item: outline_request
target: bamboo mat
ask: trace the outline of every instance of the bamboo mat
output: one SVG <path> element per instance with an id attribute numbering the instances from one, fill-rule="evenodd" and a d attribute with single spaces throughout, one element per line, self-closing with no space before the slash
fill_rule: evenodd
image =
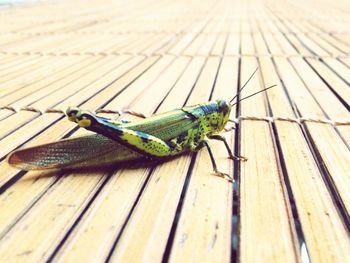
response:
<path id="1" fill-rule="evenodd" d="M 324 262 L 350 262 L 350 152 L 350 89 L 350 6 L 347 0 L 295 1 L 262 0 L 238 1 L 213 0 L 203 1 L 106 1 L 63 1 L 42 2 L 0 9 L 0 262 L 38 262 L 52 260 L 59 262 L 101 262 L 107 260 L 118 262 Z M 72 171 L 26 172 L 10 167 L 4 158 L 14 149 L 90 133 L 68 121 L 60 111 L 70 104 L 91 110 L 117 110 L 128 109 L 148 115 L 219 98 L 231 99 L 257 66 L 260 70 L 241 93 L 241 98 L 275 83 L 277 87 L 239 103 L 233 110 L 236 130 L 224 133 L 236 155 L 246 156 L 249 161 L 239 163 L 229 160 L 224 146 L 219 142 L 211 142 L 219 168 L 234 177 L 234 183 L 212 175 L 212 168 L 207 150 L 186 154 L 161 164 L 131 169 L 102 168 L 92 172 Z M 136 120 L 134 116 L 127 114 L 122 119 Z"/>

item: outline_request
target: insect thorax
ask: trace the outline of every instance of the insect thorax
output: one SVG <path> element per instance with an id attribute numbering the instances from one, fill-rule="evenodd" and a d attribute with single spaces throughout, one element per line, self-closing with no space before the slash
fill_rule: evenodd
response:
<path id="1" fill-rule="evenodd" d="M 220 132 L 224 127 L 228 121 L 231 109 L 232 106 L 225 100 L 215 100 L 217 101 L 212 101 L 205 103 L 183 108 L 183 109 L 189 116 L 198 121 L 197 133 L 197 140 L 202 140 L 205 136 L 216 133 Z"/>

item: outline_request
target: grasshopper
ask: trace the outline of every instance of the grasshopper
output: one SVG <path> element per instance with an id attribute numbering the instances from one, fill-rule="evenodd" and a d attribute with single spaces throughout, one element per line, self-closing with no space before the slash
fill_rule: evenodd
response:
<path id="1" fill-rule="evenodd" d="M 233 105 L 232 101 L 238 96 L 236 95 L 231 101 L 223 100 L 217 100 L 192 106 L 188 106 L 146 118 L 135 122 L 119 121 L 98 116 L 91 112 L 81 110 L 77 108 L 67 108 L 66 113 L 69 120 L 88 130 L 95 132 L 95 134 L 62 140 L 50 143 L 18 150 L 11 153 L 8 158 L 9 165 L 25 170 L 34 170 L 60 168 L 78 168 L 108 165 L 129 161 L 145 160 L 158 161 L 186 152 L 197 151 L 205 146 L 209 153 L 215 175 L 229 177 L 226 173 L 219 172 L 211 149 L 208 140 L 218 140 L 223 142 L 231 159 L 246 161 L 246 158 L 234 156 L 225 138 L 219 134 L 223 130 L 229 119 L 230 113 Z M 247 98 L 273 87 L 272 86 L 243 98 Z M 241 91 L 256 71 L 255 71 L 240 90 Z"/>

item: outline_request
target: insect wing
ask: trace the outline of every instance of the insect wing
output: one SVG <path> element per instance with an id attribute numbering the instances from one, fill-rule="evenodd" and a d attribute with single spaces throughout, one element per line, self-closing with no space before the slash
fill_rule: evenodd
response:
<path id="1" fill-rule="evenodd" d="M 125 161 L 140 158 L 140 155 L 124 147 L 116 142 L 98 134 L 67 139 L 51 143 L 36 146 L 18 150 L 11 153 L 8 158 L 9 164 L 18 168 L 25 170 L 34 170 L 58 168 L 94 167 L 94 166 L 111 164 L 120 161 Z"/>

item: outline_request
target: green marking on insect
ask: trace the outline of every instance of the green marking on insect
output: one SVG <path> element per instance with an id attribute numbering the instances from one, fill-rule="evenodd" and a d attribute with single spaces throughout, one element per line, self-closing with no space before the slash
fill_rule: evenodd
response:
<path id="1" fill-rule="evenodd" d="M 93 167 L 143 159 L 156 161 L 191 151 L 197 151 L 205 146 L 209 153 L 215 175 L 232 179 L 229 175 L 219 172 L 211 149 L 208 142 L 210 139 L 219 140 L 223 142 L 231 159 L 247 161 L 245 157 L 234 156 L 225 138 L 219 134 L 228 122 L 232 106 L 236 104 L 231 102 L 237 97 L 235 96 L 231 101 L 217 100 L 185 107 L 149 117 L 135 122 L 123 122 L 97 116 L 93 113 L 75 108 L 68 108 L 66 114 L 69 120 L 88 130 L 95 132 L 95 134 L 68 139 L 14 151 L 8 157 L 9 164 L 24 170 L 33 170 L 59 168 L 74 168 Z M 239 100 L 240 101 L 276 86 L 274 85 Z M 243 89 L 248 82 L 246 82 L 239 92 Z M 249 79 L 254 75 L 255 71 Z"/>

